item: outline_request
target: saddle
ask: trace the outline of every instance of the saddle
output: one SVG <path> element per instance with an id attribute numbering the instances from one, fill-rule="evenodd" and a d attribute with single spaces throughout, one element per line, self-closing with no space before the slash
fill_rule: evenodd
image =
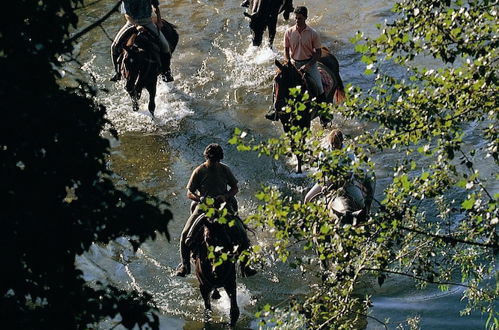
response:
<path id="1" fill-rule="evenodd" d="M 206 221 L 213 221 L 205 216 L 205 214 L 202 214 L 196 218 L 187 234 L 185 242 L 186 246 L 192 251 L 196 253 L 198 247 L 203 241 L 204 237 L 204 233 Z M 225 232 L 227 236 L 229 242 L 231 246 L 235 248 L 237 245 L 237 250 L 240 251 L 249 248 L 249 242 L 245 233 L 241 233 L 241 231 L 237 225 L 231 226 L 222 224 L 222 226 L 225 226 Z M 229 217 L 236 221 L 242 221 L 240 218 L 234 215 L 232 215 Z"/>
<path id="2" fill-rule="evenodd" d="M 141 50 L 150 51 L 159 55 L 160 51 L 160 47 L 157 36 L 152 32 L 148 29 L 142 26 L 137 27 L 133 26 L 123 34 L 122 38 L 120 38 L 119 43 L 124 45 L 124 48 L 136 47 Z M 129 32 L 130 29 L 130 34 L 128 34 Z"/>
<path id="3" fill-rule="evenodd" d="M 323 64 L 319 62 L 317 62 L 319 72 L 321 76 L 321 79 L 325 95 L 328 96 L 332 96 L 331 93 L 333 89 L 334 85 L 334 81 L 332 77 L 332 71 Z M 314 80 L 310 76 L 309 74 L 306 74 L 305 77 L 308 89 L 310 94 L 315 97 L 319 96 L 318 88 Z"/>

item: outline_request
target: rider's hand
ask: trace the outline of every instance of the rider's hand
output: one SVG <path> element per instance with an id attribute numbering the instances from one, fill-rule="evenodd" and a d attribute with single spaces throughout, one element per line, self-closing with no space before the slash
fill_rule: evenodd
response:
<path id="1" fill-rule="evenodd" d="M 216 198 L 216 199 L 219 203 L 223 203 L 227 201 L 226 200 L 225 195 L 218 195 Z"/>
<path id="2" fill-rule="evenodd" d="M 160 30 L 163 26 L 163 24 L 162 20 L 157 20 L 156 23 L 157 26 Z"/>

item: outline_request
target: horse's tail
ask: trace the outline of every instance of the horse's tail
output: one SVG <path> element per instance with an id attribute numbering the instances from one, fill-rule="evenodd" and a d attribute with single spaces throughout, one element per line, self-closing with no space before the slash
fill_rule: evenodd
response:
<path id="1" fill-rule="evenodd" d="M 343 103 L 346 97 L 345 96 L 344 86 L 340 76 L 338 72 L 337 77 L 333 78 L 338 82 L 338 85 L 335 91 L 334 98 L 336 104 L 340 104 Z"/>

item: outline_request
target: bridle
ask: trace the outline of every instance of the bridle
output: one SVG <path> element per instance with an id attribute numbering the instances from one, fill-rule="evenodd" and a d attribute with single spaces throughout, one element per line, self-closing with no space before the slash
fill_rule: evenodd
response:
<path id="1" fill-rule="evenodd" d="M 280 68 L 278 72 L 274 78 L 272 94 L 273 98 L 272 103 L 274 107 L 274 110 L 278 111 L 282 110 L 276 107 L 277 103 L 286 104 L 285 99 L 288 95 L 289 97 L 289 93 L 285 96 L 282 95 L 286 93 L 279 93 L 284 89 L 289 90 L 291 83 L 288 83 L 286 88 L 279 86 L 284 83 L 283 70 Z M 287 64 L 288 70 L 294 70 L 300 76 L 301 84 L 304 88 L 308 89 L 307 82 L 305 78 L 305 74 L 298 71 L 295 67 L 289 68 L 291 64 Z M 292 74 L 291 72 L 287 75 L 291 76 Z"/>

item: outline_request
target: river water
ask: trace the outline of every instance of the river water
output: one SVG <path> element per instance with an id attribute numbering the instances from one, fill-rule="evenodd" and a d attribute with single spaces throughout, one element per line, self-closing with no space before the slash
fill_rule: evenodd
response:
<path id="1" fill-rule="evenodd" d="M 178 262 L 178 237 L 188 215 L 189 202 L 185 195 L 185 186 L 194 167 L 203 162 L 202 151 L 208 143 L 216 142 L 224 147 L 226 163 L 232 168 L 240 183 L 238 198 L 241 214 L 248 214 L 257 207 L 256 193 L 262 184 L 275 185 L 287 193 L 302 196 L 312 183 L 305 175 L 293 175 L 293 161 L 277 161 L 247 153 L 240 153 L 226 143 L 236 126 L 258 138 L 264 139 L 281 135 L 281 125 L 267 121 L 264 116 L 271 102 L 271 81 L 274 71 L 273 58 L 282 59 L 282 37 L 285 29 L 293 20 L 286 22 L 280 16 L 274 49 L 251 47 L 250 31 L 239 0 L 167 0 L 160 0 L 162 16 L 177 26 L 180 40 L 172 60 L 173 83 L 158 83 L 156 119 L 149 117 L 146 104 L 147 92 L 143 95 L 140 112 L 132 112 L 131 103 L 121 84 L 109 83 L 112 72 L 109 56 L 110 39 L 124 23 L 122 15 L 115 13 L 102 25 L 103 29 L 95 29 L 81 39 L 77 47 L 77 54 L 85 72 L 94 76 L 96 86 L 110 90 L 99 93 L 98 99 L 108 107 L 108 117 L 121 136 L 119 140 L 111 139 L 112 151 L 108 166 L 116 173 L 115 181 L 118 186 L 125 184 L 135 186 L 170 203 L 174 218 L 169 227 L 172 238 L 170 243 L 163 237 L 145 243 L 134 256 L 126 237 L 105 246 L 96 244 L 76 261 L 89 282 L 99 281 L 128 289 L 148 290 L 161 310 L 161 329 L 203 329 L 203 304 L 194 275 L 182 280 L 171 275 Z M 309 24 L 319 30 L 324 45 L 328 46 L 339 60 L 343 82 L 368 87 L 369 81 L 362 73 L 364 68 L 349 41 L 359 29 L 371 36 L 376 32 L 374 25 L 390 18 L 393 1 L 381 0 L 315 0 L 304 3 L 296 0 L 293 5 L 307 5 L 309 9 Z M 382 288 L 372 288 L 373 298 L 372 316 L 382 320 L 390 318 L 390 329 L 409 316 L 422 315 L 422 329 L 478 329 L 483 327 L 484 319 L 477 315 L 459 319 L 459 310 L 464 307 L 459 290 L 441 293 L 435 288 L 419 291 L 414 289 L 412 284 L 401 279 L 389 278 Z M 307 291 L 307 286 L 299 274 L 269 259 L 274 266 L 261 269 L 258 275 L 249 279 L 238 279 L 238 301 L 242 312 L 238 328 L 258 328 L 254 312 L 267 303 L 276 304 Z M 84 27 L 98 19 L 114 6 L 115 1 L 100 0 L 81 11 L 80 27 Z M 390 169 L 398 155 L 386 155 L 373 157 L 377 163 L 378 187 L 383 188 L 390 180 Z M 209 329 L 223 328 L 228 319 L 229 301 L 224 293 L 222 299 L 214 304 L 213 321 Z M 352 136 L 364 129 L 366 124 L 336 118 L 334 124 Z M 258 232 L 251 240 L 264 246 L 270 243 L 265 233 Z M 368 318 L 367 329 L 383 329 L 378 322 Z M 111 320 L 102 324 L 103 329 L 114 327 L 115 321 Z M 68 66 L 67 71 L 76 70 Z"/>

